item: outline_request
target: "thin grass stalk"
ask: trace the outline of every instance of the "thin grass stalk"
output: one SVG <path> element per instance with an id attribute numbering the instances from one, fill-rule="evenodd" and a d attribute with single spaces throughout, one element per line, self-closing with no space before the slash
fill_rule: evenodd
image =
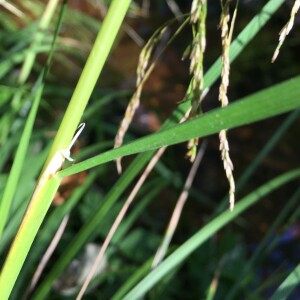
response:
<path id="1" fill-rule="evenodd" d="M 153 269 L 157 267 L 157 266 L 163 259 L 168 250 L 170 244 L 178 225 L 181 214 L 186 201 L 189 195 L 189 191 L 197 172 L 199 166 L 205 152 L 206 146 L 206 141 L 204 141 L 201 146 L 195 159 L 185 182 L 183 190 L 178 199 L 172 215 L 162 241 L 155 255 L 151 268 Z"/>
<path id="2" fill-rule="evenodd" d="M 33 276 L 29 286 L 25 293 L 24 298 L 26 299 L 31 292 L 32 292 L 35 287 L 45 268 L 56 248 L 64 232 L 68 222 L 69 218 L 69 214 L 64 217 L 64 218 L 61 223 L 50 244 L 43 256 Z"/>
<path id="3" fill-rule="evenodd" d="M 120 227 L 115 230 L 117 230 L 113 236 L 110 240 L 116 245 L 128 231 L 134 222 L 140 215 L 140 214 L 145 208 L 158 194 L 161 190 L 170 183 L 167 181 L 163 181 L 158 178 L 150 182 L 142 191 L 142 199 L 132 211 Z M 103 252 L 103 262 L 96 265 L 101 266 L 111 256 L 114 251 L 113 249 L 105 256 L 105 250 L 100 249 L 100 252 Z M 96 277 L 92 282 L 92 284 L 97 283 Z M 108 240 L 108 234 L 105 239 Z M 129 196 L 131 197 L 133 190 Z M 110 232 L 112 231 L 110 228 Z M 105 240 L 103 244 L 105 244 Z M 148 174 L 144 175 L 147 176 Z"/>
<path id="4" fill-rule="evenodd" d="M 15 6 L 10 3 L 9 3 L 5 0 L 1 0 L 0 3 L 1 7 L 2 6 L 13 14 L 21 18 L 24 16 L 24 13 L 19 9 Z"/>
<path id="5" fill-rule="evenodd" d="M 180 22 L 182 19 L 183 18 L 183 14 L 175 0 L 166 0 L 166 2 L 172 12 L 177 20 Z"/>
<path id="6" fill-rule="evenodd" d="M 124 26 L 124 29 L 127 34 L 139 47 L 143 47 L 145 43 L 144 39 L 140 36 L 134 28 L 128 24 L 125 23 L 123 26 Z"/>
<path id="7" fill-rule="evenodd" d="M 76 298 L 76 300 L 80 300 L 83 296 L 97 269 L 101 264 L 104 257 L 105 252 L 107 249 L 115 233 L 123 219 L 125 215 L 136 195 L 145 181 L 157 162 L 163 154 L 167 148 L 161 148 L 151 160 L 147 166 L 141 177 L 139 179 L 123 206 L 107 235 L 98 255 L 97 256 L 92 268 L 89 273 L 87 277 Z"/>
<path id="8" fill-rule="evenodd" d="M 90 236 L 90 233 L 86 233 L 90 230 L 91 226 L 99 223 L 99 220 L 103 220 L 104 215 L 118 198 L 121 193 L 125 190 L 126 186 L 130 183 L 131 179 L 129 178 L 134 178 L 145 164 L 152 154 L 147 152 L 147 156 L 143 155 L 138 156 L 135 161 L 137 163 L 129 167 L 120 179 L 115 185 L 116 188 L 112 188 L 110 192 L 107 197 L 107 201 L 103 200 L 106 204 L 92 219 L 90 223 L 84 228 L 72 243 L 72 246 L 77 245 L 80 240 L 81 244 L 85 240 L 84 236 Z M 138 191 L 143 181 L 145 181 L 148 172 L 146 168 L 139 181 L 136 187 L 129 197 L 133 197 Z M 48 291 L 49 287 L 50 288 L 48 280 L 48 286 L 45 287 L 38 291 L 36 297 L 33 299 L 38 299 L 45 296 Z M 57 266 L 52 270 L 55 271 L 60 268 L 59 272 L 63 271 L 62 270 L 61 266 L 66 265 L 66 263 L 63 258 L 62 261 L 58 261 Z M 68 248 L 66 255 L 67 257 L 70 252 L 74 254 L 79 250 L 79 246 Z M 112 237 L 107 240 L 107 246 L 101 249 L 104 256 L 109 241 Z M 50 280 L 55 280 L 55 275 L 53 271 L 50 275 Z M 186 119 L 189 113 L 189 109 L 182 120 L 182 122 Z M 159 159 L 158 155 L 157 157 L 153 158 L 153 162 Z M 128 199 L 127 201 L 133 201 Z"/>

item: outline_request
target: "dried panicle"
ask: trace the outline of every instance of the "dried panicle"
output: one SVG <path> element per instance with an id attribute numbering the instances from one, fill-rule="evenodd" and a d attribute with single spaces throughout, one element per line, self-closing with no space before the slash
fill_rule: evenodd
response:
<path id="1" fill-rule="evenodd" d="M 190 72 L 193 76 L 192 83 L 192 92 L 191 108 L 190 118 L 195 116 L 199 113 L 201 102 L 201 98 L 203 91 L 204 85 L 203 62 L 204 54 L 206 46 L 206 28 L 207 0 L 195 0 L 192 2 L 191 13 L 191 21 L 193 24 L 193 31 L 194 35 L 190 57 Z M 189 141 L 187 146 L 188 150 L 187 156 L 193 163 L 197 149 L 198 139 L 193 139 Z"/>
<path id="2" fill-rule="evenodd" d="M 279 43 L 273 55 L 272 59 L 272 63 L 275 61 L 279 53 L 280 49 L 284 42 L 286 38 L 286 37 L 290 32 L 294 24 L 294 22 L 295 16 L 299 9 L 300 5 L 300 0 L 295 0 L 294 4 L 292 8 L 289 21 L 286 24 L 282 29 L 279 34 Z"/>
<path id="3" fill-rule="evenodd" d="M 230 62 L 229 57 L 229 53 L 232 34 L 236 13 L 236 9 L 233 18 L 230 30 L 229 29 L 229 22 L 230 18 L 229 11 L 229 4 L 230 0 L 226 0 L 225 4 L 222 7 L 222 11 L 220 23 L 222 44 L 222 61 L 221 82 L 219 90 L 219 99 L 223 108 L 228 105 L 228 101 L 227 92 L 229 84 Z M 230 210 L 232 211 L 234 207 L 234 202 L 235 184 L 233 174 L 233 164 L 230 158 L 229 151 L 229 145 L 227 137 L 226 130 L 222 130 L 219 134 L 221 156 L 223 163 L 227 179 L 228 179 L 230 188 L 229 193 Z"/>
<path id="4" fill-rule="evenodd" d="M 125 134 L 131 122 L 135 112 L 139 106 L 140 102 L 140 98 L 142 90 L 142 85 L 140 85 L 137 89 L 130 101 L 127 107 L 124 118 L 122 120 L 119 129 L 115 138 L 115 143 L 114 148 L 120 147 L 122 145 Z M 116 162 L 118 174 L 122 174 L 121 158 L 117 158 Z"/>
<path id="5" fill-rule="evenodd" d="M 136 86 L 137 88 L 128 105 L 123 119 L 121 122 L 119 129 L 115 138 L 115 143 L 114 148 L 120 147 L 123 143 L 124 137 L 127 131 L 135 113 L 140 104 L 140 99 L 143 87 L 145 80 L 149 74 L 153 69 L 153 65 L 148 68 L 150 59 L 152 56 L 154 49 L 161 39 L 167 28 L 168 27 L 164 27 L 157 31 L 156 31 L 154 35 L 149 40 L 141 52 L 139 59 L 139 63 L 137 69 L 137 81 Z M 121 162 L 121 158 L 116 160 L 117 170 L 120 175 L 122 171 Z"/>

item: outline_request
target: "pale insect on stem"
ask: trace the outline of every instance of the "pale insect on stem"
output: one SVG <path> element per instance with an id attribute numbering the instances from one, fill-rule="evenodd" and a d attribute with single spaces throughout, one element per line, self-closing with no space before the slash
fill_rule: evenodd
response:
<path id="1" fill-rule="evenodd" d="M 32 198 L 33 200 L 37 194 L 38 194 L 45 183 L 50 177 L 55 175 L 61 168 L 65 160 L 66 159 L 70 161 L 74 161 L 75 160 L 70 157 L 70 151 L 75 142 L 76 141 L 83 130 L 85 126 L 85 123 L 81 123 L 78 127 L 77 131 L 72 140 L 68 148 L 60 150 L 57 151 L 52 158 L 48 164 L 39 180 Z"/>
<path id="2" fill-rule="evenodd" d="M 82 123 L 78 126 L 77 131 L 72 140 L 68 148 L 66 149 L 60 150 L 61 154 L 65 157 L 64 158 L 70 161 L 75 161 L 70 156 L 71 147 L 72 148 L 75 142 L 76 141 L 83 130 L 85 126 L 85 123 Z"/>
<path id="3" fill-rule="evenodd" d="M 49 175 L 54 175 L 61 168 L 64 161 L 66 159 L 70 161 L 74 161 L 75 160 L 70 157 L 70 152 L 72 147 L 79 136 L 83 130 L 85 126 L 85 123 L 81 123 L 78 127 L 77 131 L 72 140 L 68 148 L 57 151 L 53 157 L 50 161 L 44 173 L 46 176 Z M 45 172 L 48 171 L 47 173 Z"/>

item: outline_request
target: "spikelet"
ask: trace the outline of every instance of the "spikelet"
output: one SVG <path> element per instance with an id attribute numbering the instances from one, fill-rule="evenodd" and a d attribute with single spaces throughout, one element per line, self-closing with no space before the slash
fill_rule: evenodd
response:
<path id="1" fill-rule="evenodd" d="M 274 52 L 272 59 L 272 63 L 275 61 L 279 53 L 280 49 L 284 42 L 286 38 L 286 37 L 290 32 L 293 26 L 296 13 L 298 12 L 300 5 L 300 0 L 295 0 L 294 4 L 292 8 L 289 21 L 288 21 L 282 29 L 279 34 L 279 42 L 277 47 Z"/>
<path id="2" fill-rule="evenodd" d="M 222 10 L 220 23 L 222 44 L 222 61 L 221 82 L 219 90 L 219 101 L 221 102 L 221 106 L 224 107 L 228 105 L 228 101 L 227 92 L 229 84 L 229 77 L 230 67 L 229 52 L 232 35 L 236 13 L 236 9 L 233 18 L 230 30 L 229 29 L 229 23 L 230 19 L 229 8 L 230 0 L 226 0 L 224 4 L 222 2 Z M 226 175 L 230 186 L 229 190 L 229 194 L 230 210 L 232 211 L 234 207 L 235 199 L 235 183 L 233 175 L 233 164 L 230 157 L 229 152 L 229 145 L 226 130 L 221 130 L 219 134 L 220 145 L 219 148 L 221 152 L 221 156 Z"/>

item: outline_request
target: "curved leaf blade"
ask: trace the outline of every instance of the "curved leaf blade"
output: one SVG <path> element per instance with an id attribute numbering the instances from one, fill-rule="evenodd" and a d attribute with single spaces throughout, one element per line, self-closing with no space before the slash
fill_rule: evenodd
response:
<path id="1" fill-rule="evenodd" d="M 218 132 L 223 129 L 229 129 L 251 123 L 284 113 L 297 108 L 300 106 L 300 75 L 294 78 L 283 82 L 246 97 L 226 107 L 217 109 L 211 111 L 184 123 L 158 132 L 124 145 L 119 148 L 107 151 L 90 159 L 83 161 L 68 168 L 60 172 L 59 175 L 64 176 L 69 176 L 113 160 L 117 158 L 151 150 L 180 143 L 194 138 L 207 136 Z"/>

